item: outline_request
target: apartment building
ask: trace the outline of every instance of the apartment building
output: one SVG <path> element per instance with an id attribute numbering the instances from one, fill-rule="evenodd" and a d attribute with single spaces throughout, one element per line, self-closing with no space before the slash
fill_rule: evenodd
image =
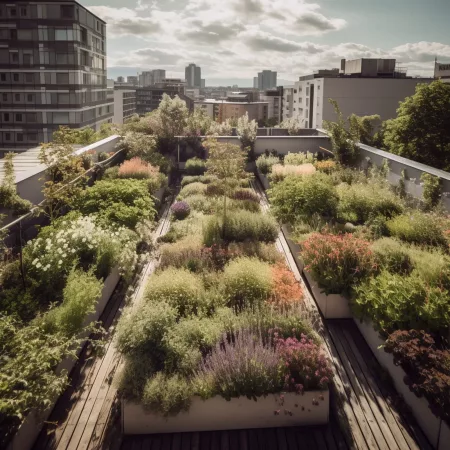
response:
<path id="1" fill-rule="evenodd" d="M 269 70 L 264 70 L 258 73 L 257 77 L 254 77 L 253 87 L 262 90 L 272 89 L 276 88 L 277 84 L 277 72 Z"/>
<path id="2" fill-rule="evenodd" d="M 439 79 L 444 82 L 449 83 L 450 83 L 450 63 L 438 63 L 436 60 L 435 64 L 434 77 L 435 79 Z"/>
<path id="3" fill-rule="evenodd" d="M 293 102 L 294 88 L 293 86 L 283 87 L 282 111 L 282 121 L 286 119 L 288 119 L 292 117 L 293 109 Z"/>
<path id="4" fill-rule="evenodd" d="M 162 82 L 166 77 L 166 71 L 163 69 L 156 69 L 149 71 L 145 71 L 138 75 L 138 83 L 139 87 L 145 87 L 154 85 Z M 127 78 L 132 78 L 131 76 Z"/>
<path id="5" fill-rule="evenodd" d="M 195 102 L 195 108 L 202 108 L 213 120 L 222 122 L 228 119 L 239 118 L 247 113 L 250 120 L 268 120 L 268 110 L 269 106 L 267 102 L 248 102 L 209 99 L 199 102 Z"/>
<path id="6" fill-rule="evenodd" d="M 268 103 L 268 119 L 275 119 L 278 124 L 282 121 L 283 105 L 283 94 L 284 90 L 282 86 L 278 87 L 279 88 L 264 91 L 260 95 L 260 101 Z"/>
<path id="7" fill-rule="evenodd" d="M 52 133 L 62 125 L 77 128 L 87 126 L 98 129 L 102 123 L 111 122 L 113 115 L 113 102 L 107 98 L 106 64 L 106 23 L 74 0 L 0 2 L 0 146 L 4 150 L 20 151 L 52 140 Z"/>
<path id="8" fill-rule="evenodd" d="M 114 92 L 114 112 L 113 123 L 121 125 L 128 119 L 136 113 L 136 89 L 130 89 L 127 87 L 115 87 Z"/>
<path id="9" fill-rule="evenodd" d="M 420 83 L 429 83 L 432 79 L 418 78 L 407 78 L 405 70 L 399 70 L 394 59 L 361 59 L 352 61 L 342 61 L 341 69 L 323 70 L 302 77 L 294 84 L 293 91 L 292 110 L 285 111 L 286 115 L 290 114 L 299 120 L 303 128 L 323 128 L 323 122 L 336 120 L 335 111 L 328 100 L 332 99 L 337 101 L 345 118 L 353 113 L 360 116 L 377 114 L 384 120 L 396 117 L 396 112 L 400 101 L 414 94 L 416 85 Z"/>
<path id="10" fill-rule="evenodd" d="M 190 63 L 185 69 L 185 78 L 187 83 L 187 87 L 190 88 L 202 88 L 201 67 L 197 66 L 196 65 L 196 64 Z"/>

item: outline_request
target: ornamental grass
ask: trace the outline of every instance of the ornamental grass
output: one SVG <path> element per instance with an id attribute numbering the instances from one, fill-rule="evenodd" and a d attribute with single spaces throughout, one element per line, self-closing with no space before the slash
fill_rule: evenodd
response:
<path id="1" fill-rule="evenodd" d="M 135 157 L 131 159 L 123 162 L 123 164 L 119 167 L 118 174 L 119 178 L 130 178 L 145 179 L 159 176 L 159 168 L 155 167 L 138 157 Z"/>

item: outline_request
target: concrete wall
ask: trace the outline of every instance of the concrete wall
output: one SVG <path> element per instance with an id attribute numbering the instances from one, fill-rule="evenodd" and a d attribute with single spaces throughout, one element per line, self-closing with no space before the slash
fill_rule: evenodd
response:
<path id="1" fill-rule="evenodd" d="M 320 147 L 330 148 L 330 141 L 328 136 L 289 136 L 267 137 L 261 136 L 256 139 L 255 146 L 255 153 L 258 155 L 263 153 L 267 150 L 275 150 L 280 154 L 285 155 L 289 152 L 293 153 L 304 152 L 308 151 L 312 153 L 316 153 L 320 151 Z"/>
<path id="2" fill-rule="evenodd" d="M 450 173 L 419 163 L 367 145 L 359 144 L 360 154 L 358 165 L 360 168 L 365 169 L 371 164 L 380 167 L 385 159 L 388 161 L 390 171 L 387 178 L 390 183 L 397 186 L 403 170 L 405 171 L 406 179 L 405 183 L 406 191 L 414 197 L 420 199 L 423 197 L 423 189 L 421 177 L 424 172 L 439 177 L 442 181 L 442 202 L 447 211 L 450 211 Z M 449 196 L 445 195 L 449 192 Z"/>

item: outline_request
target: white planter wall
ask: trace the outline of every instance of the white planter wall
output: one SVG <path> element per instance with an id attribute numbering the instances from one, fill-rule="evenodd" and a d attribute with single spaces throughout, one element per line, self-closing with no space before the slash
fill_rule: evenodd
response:
<path id="1" fill-rule="evenodd" d="M 31 450 L 41 430 L 44 423 L 49 417 L 58 399 L 59 398 L 55 398 L 51 406 L 47 410 L 40 412 L 33 410 L 28 414 L 15 436 L 8 446 L 7 450 Z M 83 325 L 85 326 L 93 321 L 97 321 L 103 312 L 116 287 L 120 277 L 118 269 L 114 268 L 105 280 L 101 295 L 96 304 L 95 311 L 86 317 Z M 56 373 L 60 373 L 65 369 L 69 374 L 77 362 L 75 358 L 70 357 L 65 359 L 55 368 Z M 80 354 L 86 342 L 85 340 L 78 350 L 76 355 Z"/>
<path id="2" fill-rule="evenodd" d="M 303 396 L 292 393 L 284 393 L 284 402 L 280 402 L 280 394 L 270 394 L 265 397 L 261 397 L 256 401 L 250 400 L 245 397 L 234 398 L 228 401 L 218 395 L 205 401 L 198 397 L 193 398 L 191 406 L 187 412 L 181 412 L 175 416 L 166 418 L 158 414 L 147 411 L 140 404 L 124 401 L 122 403 L 122 424 L 124 434 L 145 434 L 202 431 L 260 428 L 312 425 L 319 425 L 328 423 L 329 413 L 329 391 L 306 391 Z M 313 404 L 314 400 L 319 401 L 318 405 Z M 279 410 L 279 414 L 274 413 Z"/>
<path id="3" fill-rule="evenodd" d="M 428 401 L 423 397 L 417 397 L 409 388 L 404 381 L 406 374 L 402 367 L 395 365 L 393 355 L 386 352 L 380 346 L 384 345 L 384 341 L 380 338 L 378 333 L 374 328 L 372 322 L 365 323 L 355 318 L 355 322 L 378 361 L 389 373 L 395 385 L 396 389 L 403 397 L 405 401 L 409 406 L 418 423 L 434 448 L 438 450 L 448 450 L 450 447 L 450 428 L 446 423 L 432 413 L 428 405 Z"/>

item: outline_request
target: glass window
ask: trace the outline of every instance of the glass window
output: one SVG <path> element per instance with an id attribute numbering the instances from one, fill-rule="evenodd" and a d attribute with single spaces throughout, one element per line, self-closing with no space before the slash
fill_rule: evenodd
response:
<path id="1" fill-rule="evenodd" d="M 58 94 L 58 103 L 61 104 L 68 104 L 70 103 L 70 99 L 69 94 L 65 94 L 65 93 L 63 94 Z"/>
<path id="2" fill-rule="evenodd" d="M 37 141 L 37 133 L 28 133 L 27 137 L 28 141 Z"/>
<path id="3" fill-rule="evenodd" d="M 69 74 L 67 73 L 57 73 L 56 76 L 56 80 L 57 84 L 69 84 Z"/>
<path id="4" fill-rule="evenodd" d="M 4 113 L 4 122 L 9 122 L 10 118 L 10 117 L 9 113 Z"/>
<path id="5" fill-rule="evenodd" d="M 20 101 L 20 94 L 16 93 L 15 96 L 15 101 L 18 101 L 16 102 Z"/>
<path id="6" fill-rule="evenodd" d="M 23 134 L 21 133 L 17 133 L 17 140 L 18 142 L 22 142 L 23 140 Z"/>
<path id="7" fill-rule="evenodd" d="M 63 41 L 67 40 L 67 30 L 65 29 L 55 29 L 55 40 L 59 41 Z"/>
<path id="8" fill-rule="evenodd" d="M 17 12 L 16 8 L 10 8 L 9 13 L 10 11 L 10 15 L 11 17 L 15 17 L 17 16 Z"/>
<path id="9" fill-rule="evenodd" d="M 56 55 L 56 63 L 59 64 L 68 64 L 68 55 L 65 53 L 59 53 L 57 54 Z"/>
<path id="10" fill-rule="evenodd" d="M 21 113 L 18 113 L 15 115 L 16 119 L 17 122 L 21 122 L 23 121 L 23 117 Z"/>
<path id="11" fill-rule="evenodd" d="M 32 30 L 30 29 L 19 29 L 21 30 L 17 30 L 17 38 L 20 40 L 32 40 L 33 38 Z"/>
<path id="12" fill-rule="evenodd" d="M 26 7 L 22 7 L 21 6 L 20 11 L 22 17 L 26 17 L 27 15 L 27 9 Z"/>
<path id="13" fill-rule="evenodd" d="M 7 95 L 8 94 L 4 93 L 2 95 L 2 100 L 6 102 L 7 100 Z"/>
<path id="14" fill-rule="evenodd" d="M 16 29 L 11 29 L 10 31 L 10 35 L 12 40 L 17 40 L 18 38 L 18 34 Z"/>
<path id="15" fill-rule="evenodd" d="M 11 134 L 8 132 L 9 133 L 5 133 L 5 140 L 10 141 L 11 139 Z"/>
<path id="16" fill-rule="evenodd" d="M 69 113 L 67 112 L 54 112 L 53 115 L 53 123 L 56 124 L 65 124 L 69 123 Z"/>
<path id="17" fill-rule="evenodd" d="M 34 75 L 33 73 L 25 73 L 25 82 L 31 83 L 32 81 L 33 83 Z"/>
<path id="18" fill-rule="evenodd" d="M 19 61 L 19 56 L 17 52 L 12 52 L 14 53 L 10 53 L 10 59 L 12 63 L 18 63 Z"/>
<path id="19" fill-rule="evenodd" d="M 23 64 L 26 65 L 31 65 L 32 63 L 32 55 L 28 54 L 24 54 L 23 57 Z"/>
<path id="20" fill-rule="evenodd" d="M 19 80 L 19 75 L 18 73 L 14 73 L 13 76 L 13 81 L 18 82 Z"/>
<path id="21" fill-rule="evenodd" d="M 37 114 L 35 113 L 27 113 L 26 116 L 26 122 L 33 122 L 33 123 L 37 122 Z"/>
<path id="22" fill-rule="evenodd" d="M 6 75 L 7 74 L 4 73 L 0 74 L 0 81 L 6 81 Z"/>
<path id="23" fill-rule="evenodd" d="M 61 5 L 61 10 L 60 10 L 62 19 L 63 18 L 73 18 L 74 16 L 74 6 L 72 5 Z"/>
<path id="24" fill-rule="evenodd" d="M 27 94 L 27 100 L 28 102 L 32 102 L 34 101 L 33 94 Z"/>

